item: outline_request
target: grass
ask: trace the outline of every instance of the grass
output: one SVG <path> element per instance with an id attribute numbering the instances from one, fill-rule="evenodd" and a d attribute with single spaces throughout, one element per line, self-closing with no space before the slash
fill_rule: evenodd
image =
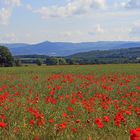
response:
<path id="1" fill-rule="evenodd" d="M 126 140 L 130 139 L 130 133 L 129 131 L 140 127 L 140 64 L 135 64 L 117 65 L 90 65 L 58 66 L 43 66 L 39 67 L 35 66 L 6 68 L 0 68 L 0 122 L 4 122 L 4 126 L 0 125 L 0 139 L 5 140 L 26 140 L 30 139 L 53 140 L 110 140 Z"/>

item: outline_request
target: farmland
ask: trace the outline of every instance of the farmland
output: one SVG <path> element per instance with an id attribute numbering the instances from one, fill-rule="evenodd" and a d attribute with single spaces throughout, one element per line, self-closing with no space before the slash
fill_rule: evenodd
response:
<path id="1" fill-rule="evenodd" d="M 111 65 L 88 65 L 56 66 L 43 66 L 39 67 L 35 66 L 6 68 L 0 68 L 0 140 L 39 140 L 112 140 L 140 140 L 140 64 L 135 64 L 117 65 L 113 64 Z"/>

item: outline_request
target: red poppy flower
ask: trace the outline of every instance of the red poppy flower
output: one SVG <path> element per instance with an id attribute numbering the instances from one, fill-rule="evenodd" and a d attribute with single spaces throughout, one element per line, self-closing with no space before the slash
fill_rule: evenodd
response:
<path id="1" fill-rule="evenodd" d="M 3 122 L 0 122 L 0 126 L 1 128 L 5 128 L 6 126 L 7 125 Z"/>
<path id="2" fill-rule="evenodd" d="M 104 120 L 105 122 L 109 122 L 110 120 L 109 116 L 104 116 Z"/>

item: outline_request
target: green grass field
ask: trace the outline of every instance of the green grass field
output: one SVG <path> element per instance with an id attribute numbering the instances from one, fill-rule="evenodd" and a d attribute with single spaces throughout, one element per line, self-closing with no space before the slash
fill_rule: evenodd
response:
<path id="1" fill-rule="evenodd" d="M 0 68 L 0 140 L 130 140 L 136 140 L 140 139 L 140 64 L 135 64 L 117 65 L 89 65 L 57 66 L 40 66 L 42 67 L 34 66 L 24 67 Z"/>

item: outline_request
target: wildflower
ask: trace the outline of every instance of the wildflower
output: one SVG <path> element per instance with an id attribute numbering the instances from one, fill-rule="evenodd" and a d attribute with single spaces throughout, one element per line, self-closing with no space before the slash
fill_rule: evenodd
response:
<path id="1" fill-rule="evenodd" d="M 120 127 L 121 121 L 125 124 L 126 124 L 126 119 L 124 118 L 122 113 L 118 112 L 115 116 L 114 121 L 116 126 Z"/>
<path id="2" fill-rule="evenodd" d="M 1 118 L 3 122 L 6 118 L 7 117 L 3 114 L 1 114 Z"/>
<path id="3" fill-rule="evenodd" d="M 50 124 L 51 123 L 52 123 L 56 122 L 52 119 L 49 119 Z"/>
<path id="4" fill-rule="evenodd" d="M 81 121 L 82 120 L 78 119 L 77 118 L 76 123 L 80 123 Z"/>
<path id="5" fill-rule="evenodd" d="M 105 122 L 109 122 L 110 120 L 109 116 L 104 116 L 104 120 Z"/>
<path id="6" fill-rule="evenodd" d="M 73 112 L 73 108 L 69 106 L 68 109 L 69 112 Z"/>
<path id="7" fill-rule="evenodd" d="M 35 124 L 34 120 L 30 120 L 29 124 L 32 126 Z"/>
<path id="8" fill-rule="evenodd" d="M 59 94 L 58 98 L 61 100 L 63 100 L 64 99 L 62 95 L 61 97 Z"/>
<path id="9" fill-rule="evenodd" d="M 39 138 L 40 137 L 36 136 L 35 135 L 34 140 L 39 140 Z"/>
<path id="10" fill-rule="evenodd" d="M 140 138 L 140 128 L 136 128 L 138 129 L 131 129 L 130 132 L 130 140 L 139 140 Z"/>
<path id="11" fill-rule="evenodd" d="M 47 86 L 49 90 L 51 87 L 50 85 Z"/>
<path id="12" fill-rule="evenodd" d="M 55 92 L 52 90 L 53 91 L 49 91 L 49 94 L 52 96 L 54 96 Z"/>
<path id="13" fill-rule="evenodd" d="M 40 127 L 45 125 L 45 121 L 46 120 L 42 119 L 38 122 L 38 124 Z"/>
<path id="14" fill-rule="evenodd" d="M 100 118 L 96 118 L 94 122 L 96 125 L 97 123 L 98 128 L 103 128 L 104 124 L 103 126 L 102 121 Z"/>
<path id="15" fill-rule="evenodd" d="M 54 98 L 52 98 L 51 101 L 52 104 L 56 105 L 57 104 L 57 100 Z"/>
<path id="16" fill-rule="evenodd" d="M 140 86 L 136 86 L 137 89 L 140 90 Z"/>
<path id="17" fill-rule="evenodd" d="M 0 122 L 0 126 L 1 128 L 5 128 L 6 126 L 7 125 L 3 122 Z"/>
<path id="18" fill-rule="evenodd" d="M 49 104 L 51 101 L 51 97 L 47 96 L 46 97 L 46 104 Z"/>
<path id="19" fill-rule="evenodd" d="M 65 129 L 67 127 L 67 123 L 65 122 L 63 122 L 57 126 L 61 129 Z"/>
<path id="20" fill-rule="evenodd" d="M 76 133 L 77 131 L 77 129 L 75 128 L 73 128 L 71 129 L 73 133 Z"/>
<path id="21" fill-rule="evenodd" d="M 68 117 L 68 114 L 64 112 L 62 115 L 64 117 Z"/>
<path id="22" fill-rule="evenodd" d="M 60 90 L 62 88 L 59 84 L 57 87 L 57 90 Z"/>
<path id="23" fill-rule="evenodd" d="M 127 114 L 125 115 L 131 115 L 131 112 L 129 111 L 124 112 Z"/>

